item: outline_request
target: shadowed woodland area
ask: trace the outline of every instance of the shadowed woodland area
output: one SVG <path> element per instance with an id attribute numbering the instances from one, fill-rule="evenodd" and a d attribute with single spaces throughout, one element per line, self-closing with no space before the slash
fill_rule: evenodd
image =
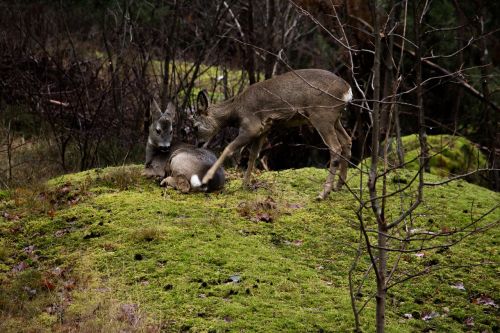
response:
<path id="1" fill-rule="evenodd" d="M 472 0 L 188 0 L 83 0 L 61 1 L 0 0 L 0 332 L 283 332 L 498 332 L 500 328 L 499 240 L 500 210 L 500 93 L 500 1 Z M 315 129 L 307 125 L 291 128 L 273 128 L 265 140 L 254 173 L 242 175 L 241 169 L 253 162 L 247 148 L 226 159 L 224 177 L 214 193 L 181 193 L 160 187 L 143 173 L 149 129 L 164 109 L 175 121 L 172 141 L 199 145 L 195 123 L 200 120 L 199 92 L 213 103 L 229 100 L 254 84 L 294 70 L 310 68 L 326 69 L 344 79 L 352 89 L 352 100 L 331 128 L 344 127 L 352 140 L 352 154 L 335 152 L 338 165 L 350 164 L 344 188 L 313 200 L 324 179 L 331 179 L 333 158 Z M 247 113 L 239 118 L 234 115 L 208 144 L 217 157 L 235 139 Z M 287 104 L 287 96 L 280 96 L 280 107 Z M 297 111 L 293 104 L 286 111 Z"/>
<path id="2" fill-rule="evenodd" d="M 451 134 L 468 137 L 487 156 L 490 168 L 497 168 L 498 150 L 498 4 L 493 1 L 441 1 L 410 3 L 389 0 L 374 7 L 370 2 L 344 1 L 114 1 L 1 1 L 0 73 L 1 147 L 2 160 L 0 182 L 3 187 L 88 168 L 142 162 L 152 99 L 156 97 L 164 108 L 169 100 L 176 102 L 179 115 L 176 130 L 181 140 L 194 143 L 192 117 L 197 92 L 206 88 L 214 102 L 232 97 L 250 84 L 293 69 L 304 68 L 321 68 L 330 70 L 348 81 L 353 88 L 355 101 L 344 115 L 344 124 L 354 141 L 352 162 L 356 163 L 370 154 L 370 114 L 373 107 L 374 13 L 380 19 L 380 100 L 380 139 L 418 133 L 418 82 L 423 82 L 421 92 L 426 134 Z M 304 127 L 291 131 L 273 132 L 264 147 L 260 166 L 269 169 L 326 165 L 328 154 L 316 131 Z M 226 129 L 210 146 L 218 151 L 235 136 L 234 130 Z M 498 172 L 481 173 L 485 184 L 498 189 Z M 233 164 L 245 164 L 245 151 L 242 158 L 232 160 Z"/>

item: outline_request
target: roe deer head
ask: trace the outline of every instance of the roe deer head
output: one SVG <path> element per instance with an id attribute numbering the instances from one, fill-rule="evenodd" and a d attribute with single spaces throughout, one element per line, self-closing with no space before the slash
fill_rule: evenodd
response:
<path id="1" fill-rule="evenodd" d="M 152 116 L 152 122 L 149 129 L 149 134 L 146 149 L 146 161 L 144 173 L 147 176 L 161 178 L 161 186 L 170 186 L 185 193 L 192 191 L 212 191 L 221 189 L 224 185 L 225 180 L 224 171 L 221 167 L 217 168 L 216 172 L 210 181 L 205 184 L 201 184 L 201 180 L 212 165 L 216 162 L 217 158 L 211 151 L 201 148 L 179 142 L 173 141 L 173 126 L 176 114 L 175 107 L 172 103 L 168 103 L 167 109 L 163 112 L 154 100 L 154 110 Z"/>

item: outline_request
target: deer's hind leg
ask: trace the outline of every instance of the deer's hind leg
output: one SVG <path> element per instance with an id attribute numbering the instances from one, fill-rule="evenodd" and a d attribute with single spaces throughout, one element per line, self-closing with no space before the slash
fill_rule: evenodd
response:
<path id="1" fill-rule="evenodd" d="M 174 176 L 169 176 L 165 178 L 161 181 L 160 186 L 168 188 L 169 187 L 171 187 L 183 193 L 189 193 L 191 189 L 191 185 L 188 179 L 183 175 L 178 175 Z"/>
<path id="2" fill-rule="evenodd" d="M 341 144 L 337 136 L 337 132 L 335 128 L 335 124 L 330 122 L 326 121 L 327 117 L 321 117 L 321 114 L 319 114 L 315 117 L 311 114 L 310 120 L 312 124 L 316 129 L 329 149 L 330 155 L 330 161 L 329 165 L 328 174 L 322 190 L 318 195 L 317 199 L 322 200 L 326 198 L 333 189 L 333 183 L 337 169 L 341 160 L 341 156 L 342 148 Z"/>
<path id="3" fill-rule="evenodd" d="M 349 159 L 351 158 L 351 153 L 352 141 L 350 137 L 343 127 L 339 118 L 335 125 L 337 136 L 341 145 L 342 153 L 339 170 L 339 178 L 337 184 L 333 190 L 340 190 L 345 183 L 347 178 L 348 166 Z"/>

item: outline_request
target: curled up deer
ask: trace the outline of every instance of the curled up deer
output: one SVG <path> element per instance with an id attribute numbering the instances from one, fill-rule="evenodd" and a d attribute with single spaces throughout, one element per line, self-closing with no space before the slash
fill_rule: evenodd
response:
<path id="1" fill-rule="evenodd" d="M 184 193 L 196 191 L 213 191 L 221 189 L 224 185 L 225 179 L 223 167 L 217 167 L 213 176 L 208 182 L 202 184 L 201 180 L 206 173 L 218 158 L 209 150 L 202 148 L 198 148 L 192 145 L 173 141 L 173 128 L 176 113 L 175 107 L 172 103 L 168 103 L 166 110 L 162 112 L 155 100 L 154 105 L 148 139 L 146 147 L 146 160 L 144 174 L 149 177 L 156 177 L 161 179 L 161 185 L 174 188 Z"/>
<path id="2" fill-rule="evenodd" d="M 198 95 L 198 116 L 194 126 L 199 139 L 208 143 L 222 128 L 233 125 L 239 127 L 239 134 L 230 144 L 226 146 L 221 155 L 204 176 L 201 184 L 209 184 L 214 177 L 226 158 L 245 146 L 249 146 L 250 150 L 248 165 L 243 180 L 244 185 L 249 186 L 252 171 L 266 135 L 276 127 L 296 126 L 305 123 L 309 123 L 317 130 L 330 152 L 329 171 L 322 190 L 318 195 L 318 199 L 325 199 L 332 190 L 340 189 L 346 180 L 347 174 L 348 162 L 351 156 L 351 139 L 341 124 L 341 112 L 352 99 L 352 91 L 348 83 L 334 74 L 325 70 L 317 69 L 303 69 L 289 72 L 255 84 L 250 86 L 240 94 L 228 100 L 215 105 L 209 105 L 207 95 L 203 92 Z M 333 184 L 337 169 L 339 168 L 339 178 L 335 188 Z"/>

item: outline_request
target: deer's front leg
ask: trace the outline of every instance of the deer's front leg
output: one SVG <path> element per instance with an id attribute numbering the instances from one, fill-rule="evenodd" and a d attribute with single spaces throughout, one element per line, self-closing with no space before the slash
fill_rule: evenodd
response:
<path id="1" fill-rule="evenodd" d="M 217 160 L 211 167 L 204 176 L 202 180 L 202 184 L 206 185 L 214 176 L 217 171 L 222 165 L 226 158 L 231 156 L 236 150 L 242 147 L 247 144 L 251 140 L 251 136 L 244 134 L 240 134 L 226 147 L 220 156 Z"/>
<path id="2" fill-rule="evenodd" d="M 244 176 L 243 183 L 244 186 L 249 186 L 250 184 L 250 180 L 253 168 L 254 168 L 256 159 L 258 158 L 261 149 L 264 141 L 265 140 L 265 136 L 263 135 L 255 140 L 252 144 L 250 151 L 248 162 L 247 169 Z"/>

